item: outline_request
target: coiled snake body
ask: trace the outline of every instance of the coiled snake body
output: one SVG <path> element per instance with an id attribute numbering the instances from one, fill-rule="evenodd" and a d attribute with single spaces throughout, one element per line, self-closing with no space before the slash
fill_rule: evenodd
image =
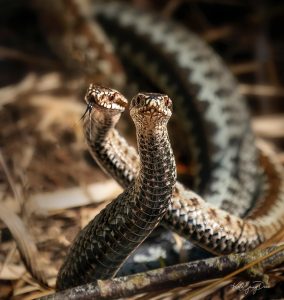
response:
<path id="1" fill-rule="evenodd" d="M 130 217 L 132 208 L 135 216 L 139 215 L 141 202 L 146 211 L 143 227 L 138 224 L 141 236 L 145 224 L 143 235 L 149 234 L 161 218 L 164 224 L 196 244 L 214 253 L 242 252 L 254 248 L 262 242 L 271 238 L 283 225 L 284 210 L 283 181 L 282 170 L 266 155 L 256 149 L 250 128 L 248 114 L 243 100 L 231 75 L 211 49 L 193 34 L 170 22 L 166 22 L 151 14 L 138 12 L 122 4 L 104 3 L 95 7 L 97 17 L 107 32 L 114 37 L 122 59 L 129 65 L 129 73 L 136 69 L 147 77 L 149 82 L 159 90 L 168 94 L 174 100 L 175 114 L 179 114 L 186 136 L 184 143 L 196 165 L 195 188 L 199 195 L 177 183 L 169 207 L 165 204 L 159 210 L 154 201 L 165 199 L 165 203 L 169 200 L 170 188 L 165 188 L 174 182 L 175 172 L 166 132 L 159 133 L 155 141 L 164 145 L 160 147 L 153 141 L 147 140 L 146 127 L 136 125 L 140 158 L 114 128 L 123 110 L 125 98 L 115 90 L 101 88 L 91 85 L 86 97 L 88 107 L 84 122 L 85 135 L 92 155 L 104 170 L 112 176 L 127 190 L 109 206 L 82 231 L 72 247 L 69 255 L 59 274 L 57 287 L 61 289 L 99 278 L 106 278 L 114 275 L 117 269 L 133 249 L 126 252 L 113 248 L 125 242 L 121 236 L 114 240 L 106 222 L 119 224 L 123 213 Z M 124 199 L 139 199 L 138 210 Z M 160 211 L 156 220 L 152 222 L 151 204 L 154 211 Z M 132 234 L 125 233 L 126 240 L 131 244 Z M 95 256 L 105 252 L 106 261 Z M 156 173 L 156 185 L 151 183 Z M 136 246 L 146 237 L 142 235 Z M 146 193 L 150 185 L 151 193 Z M 149 229 L 149 222 L 154 226 Z"/>

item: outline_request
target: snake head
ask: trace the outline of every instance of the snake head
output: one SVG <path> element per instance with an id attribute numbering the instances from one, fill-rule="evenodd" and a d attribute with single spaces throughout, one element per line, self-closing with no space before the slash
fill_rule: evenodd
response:
<path id="1" fill-rule="evenodd" d="M 85 96 L 85 100 L 88 106 L 86 111 L 83 117 L 82 118 L 84 117 L 87 112 L 91 113 L 93 109 L 106 110 L 111 113 L 122 113 L 125 109 L 127 107 L 128 103 L 127 99 L 120 93 L 117 91 L 113 89 L 97 85 L 91 84 L 89 87 Z"/>
<path id="2" fill-rule="evenodd" d="M 132 100 L 130 106 L 130 113 L 133 119 L 139 119 L 144 118 L 147 122 L 147 120 L 155 123 L 155 120 L 160 121 L 168 121 L 172 114 L 172 101 L 167 95 L 155 93 L 138 93 Z"/>

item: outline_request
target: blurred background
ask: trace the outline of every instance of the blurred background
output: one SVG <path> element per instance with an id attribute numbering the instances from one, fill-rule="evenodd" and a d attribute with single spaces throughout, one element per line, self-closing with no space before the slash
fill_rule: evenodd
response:
<path id="1" fill-rule="evenodd" d="M 32 299 L 44 293 L 37 283 L 48 280 L 49 284 L 54 284 L 57 271 L 74 236 L 108 201 L 113 199 L 121 190 L 117 184 L 101 172 L 88 153 L 79 120 L 86 108 L 83 99 L 87 84 L 94 81 L 121 88 L 125 85 L 125 74 L 111 43 L 100 31 L 100 27 L 88 13 L 94 2 L 85 0 L 16 1 L 0 0 L 0 200 L 0 299 Z M 213 47 L 239 81 L 241 93 L 245 96 L 252 115 L 253 128 L 259 140 L 275 150 L 280 163 L 284 164 L 284 41 L 283 37 L 284 21 L 284 2 L 267 0 L 254 1 L 226 0 L 171 0 L 165 1 L 135 0 L 126 2 L 134 6 L 155 11 L 170 19 L 174 19 L 198 34 Z M 96 55 L 86 55 L 84 41 L 76 40 L 74 28 L 84 31 L 90 27 L 95 34 L 88 46 L 96 51 Z M 126 118 L 120 125 L 120 129 L 133 142 L 133 132 Z M 186 176 L 188 166 L 181 160 L 178 164 L 178 174 Z"/>

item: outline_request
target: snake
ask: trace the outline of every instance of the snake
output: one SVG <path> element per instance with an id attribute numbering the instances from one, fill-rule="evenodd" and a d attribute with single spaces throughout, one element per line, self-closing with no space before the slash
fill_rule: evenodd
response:
<path id="1" fill-rule="evenodd" d="M 268 189 L 264 192 L 268 196 L 260 201 L 262 206 L 264 202 L 271 206 L 267 213 L 257 214 L 256 209 L 248 218 L 243 219 L 227 212 L 207 202 L 200 196 L 180 183 L 176 183 L 172 199 L 162 222 L 165 226 L 175 231 L 187 239 L 208 250 L 219 254 L 236 253 L 251 250 L 264 241 L 272 237 L 283 225 L 283 188 L 282 171 L 265 152 L 259 152 L 259 163 L 267 177 Z M 114 109 L 113 99 L 126 99 L 119 91 L 104 88 L 91 84 L 86 95 L 87 107 L 90 111 L 89 118 L 84 118 L 84 131 L 90 152 L 101 167 L 125 188 L 130 185 L 137 176 L 139 169 L 140 161 L 139 156 L 134 148 L 128 145 L 126 141 L 115 128 L 121 114 L 121 109 Z"/>
<path id="2" fill-rule="evenodd" d="M 169 95 L 175 102 L 175 110 L 182 132 L 186 137 L 182 146 L 194 164 L 192 174 L 194 182 L 194 190 L 206 198 L 208 202 L 232 212 L 237 215 L 243 215 L 250 209 L 258 196 L 261 178 L 257 165 L 257 150 L 254 146 L 247 147 L 246 151 L 240 150 L 248 143 L 254 144 L 254 139 L 250 127 L 250 120 L 244 100 L 238 90 L 236 81 L 221 60 L 208 45 L 195 35 L 176 23 L 151 13 L 133 9 L 132 7 L 116 2 L 106 4 L 104 3 L 94 5 L 94 13 L 105 31 L 111 37 L 119 55 L 130 77 L 139 82 L 140 89 L 146 80 L 146 86 Z M 241 183 L 238 177 L 247 177 Z M 235 160 L 243 161 L 244 166 Z M 173 148 L 182 148 L 173 144 Z"/>
<path id="3" fill-rule="evenodd" d="M 135 125 L 140 158 L 139 171 L 134 181 L 113 201 L 90 222 L 79 234 L 72 245 L 68 255 L 58 275 L 57 286 L 59 290 L 85 283 L 92 280 L 108 278 L 114 276 L 121 265 L 125 260 L 152 231 L 159 223 L 169 205 L 176 179 L 176 171 L 175 160 L 168 136 L 167 123 L 172 113 L 171 109 L 172 103 L 168 96 L 155 93 L 140 93 L 131 100 L 130 113 Z M 112 106 L 108 108 L 111 114 L 123 108 L 124 101 L 118 97 L 113 99 Z M 108 96 L 100 89 L 95 89 L 104 98 Z M 98 118 L 98 122 L 103 121 Z"/>
<path id="4" fill-rule="evenodd" d="M 237 84 L 230 72 L 213 50 L 198 37 L 174 22 L 162 18 L 152 13 L 139 11 L 125 4 L 109 2 L 95 5 L 94 14 L 108 35 L 112 37 L 117 50 L 130 76 L 142 77 L 141 86 L 146 82 L 148 86 L 166 94 L 174 101 L 175 112 L 185 133 L 184 146 L 195 164 L 193 191 L 177 181 L 174 186 L 170 201 L 163 214 L 159 216 L 159 222 L 199 246 L 216 254 L 247 251 L 270 239 L 283 227 L 284 207 L 284 189 L 282 169 L 269 155 L 257 149 L 251 128 L 249 115 L 243 98 L 239 93 Z M 85 136 L 91 153 L 99 165 L 125 188 L 125 192 L 112 203 L 120 203 L 121 208 L 111 209 L 116 204 L 111 204 L 83 230 L 73 244 L 61 269 L 57 281 L 57 288 L 62 289 L 88 282 L 98 278 L 106 278 L 114 276 L 121 265 L 134 249 L 124 253 L 122 260 L 117 261 L 116 253 L 112 252 L 112 247 L 131 240 L 131 234 L 123 239 L 112 239 L 108 224 L 123 224 L 124 220 L 116 216 L 131 211 L 132 207 L 122 203 L 128 197 L 139 197 L 148 203 L 147 188 L 143 189 L 139 180 L 142 177 L 151 181 L 153 175 L 166 162 L 172 157 L 171 149 L 167 147 L 156 156 L 157 152 L 148 149 L 156 149 L 152 142 L 147 145 L 140 139 L 143 134 L 136 124 L 138 147 L 138 154 L 114 128 L 127 104 L 126 98 L 116 90 L 91 84 L 86 95 L 87 109 L 83 119 Z M 160 200 L 164 190 L 158 187 L 167 184 L 167 178 L 160 174 L 155 197 Z M 110 256 L 106 258 L 107 263 L 96 260 L 97 250 L 99 254 L 109 252 Z M 164 132 L 160 137 L 169 146 L 168 134 Z M 99 228 L 105 235 L 94 235 L 94 228 Z M 145 220 L 151 222 L 152 213 L 148 211 Z M 145 164 L 145 157 L 154 159 L 150 165 Z M 140 244 L 148 233 L 147 229 L 136 246 Z M 175 168 L 171 168 L 173 178 L 175 178 Z M 104 246 L 103 250 L 98 248 L 101 242 Z M 110 238 L 114 244 L 107 244 Z"/>

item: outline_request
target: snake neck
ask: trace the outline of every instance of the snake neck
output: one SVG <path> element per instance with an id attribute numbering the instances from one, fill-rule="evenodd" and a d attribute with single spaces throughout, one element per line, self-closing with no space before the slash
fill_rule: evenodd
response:
<path id="1" fill-rule="evenodd" d="M 162 195 L 169 195 L 168 200 L 170 200 L 173 188 L 176 181 L 176 169 L 175 160 L 169 140 L 168 134 L 165 126 L 160 126 L 149 129 L 147 129 L 137 126 L 137 131 L 138 151 L 140 155 L 140 169 L 138 175 L 138 179 L 135 186 L 139 186 L 140 193 L 155 200 L 163 199 Z"/>
<path id="2" fill-rule="evenodd" d="M 90 282 L 97 279 L 105 279 L 114 276 L 121 265 L 127 258 L 152 231 L 158 225 L 165 214 L 169 204 L 172 195 L 175 182 L 176 174 L 174 157 L 171 148 L 166 129 L 166 125 L 149 130 L 148 126 L 142 120 L 137 127 L 137 132 L 138 147 L 141 159 L 138 176 L 130 186 L 95 217 L 79 234 L 76 238 L 63 265 L 60 270 L 57 281 L 57 289 L 61 290 L 74 286 Z M 103 136 L 101 131 L 97 137 Z M 90 131 L 86 134 L 93 133 L 99 133 Z"/>
<path id="3" fill-rule="evenodd" d="M 105 114 L 99 111 L 93 111 L 89 118 L 86 118 L 84 122 L 84 130 L 88 143 L 89 143 L 94 146 L 98 146 L 108 140 L 108 136 L 112 130 L 115 126 L 120 117 L 120 114 L 113 115 L 109 114 Z"/>
<path id="4" fill-rule="evenodd" d="M 92 115 L 84 120 L 84 133 L 90 152 L 95 160 L 104 172 L 117 180 L 118 183 L 124 188 L 128 187 L 133 182 L 139 162 L 133 160 L 132 158 L 125 155 L 129 148 L 126 141 L 117 139 L 117 133 L 114 127 L 120 117 L 120 114 L 108 114 L 98 111 L 93 111 Z"/>

